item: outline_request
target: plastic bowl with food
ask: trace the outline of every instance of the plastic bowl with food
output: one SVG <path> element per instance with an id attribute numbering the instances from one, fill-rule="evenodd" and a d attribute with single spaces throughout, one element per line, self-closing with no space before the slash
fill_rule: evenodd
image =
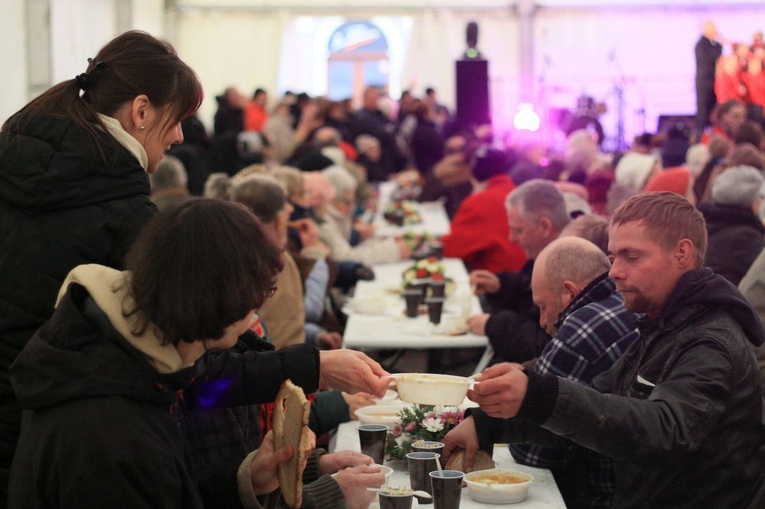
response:
<path id="1" fill-rule="evenodd" d="M 390 404 L 379 404 L 363 407 L 356 410 L 355 414 L 361 424 L 379 424 L 392 425 L 400 422 L 400 418 L 398 414 L 403 407 L 412 406 L 402 402 L 398 403 L 391 402 Z"/>
<path id="2" fill-rule="evenodd" d="M 477 502 L 493 504 L 507 504 L 520 502 L 526 499 L 530 487 L 533 481 L 533 476 L 527 473 L 497 468 L 486 470 L 476 471 L 465 475 L 464 479 L 468 487 L 470 497 Z"/>
<path id="3" fill-rule="evenodd" d="M 395 381 L 400 399 L 407 402 L 426 405 L 446 405 L 455 406 L 463 403 L 468 389 L 472 381 L 468 378 L 450 375 L 419 373 L 404 373 L 391 375 Z"/>

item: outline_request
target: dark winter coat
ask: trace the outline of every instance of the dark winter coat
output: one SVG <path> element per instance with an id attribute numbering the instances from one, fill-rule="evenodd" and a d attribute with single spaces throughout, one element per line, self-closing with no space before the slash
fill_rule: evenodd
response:
<path id="1" fill-rule="evenodd" d="M 8 368 L 34 332 L 52 315 L 55 298 L 68 272 L 77 265 L 93 263 L 122 269 L 123 258 L 140 229 L 158 210 L 149 198 L 149 179 L 137 159 L 127 150 L 105 133 L 97 146 L 73 121 L 40 113 L 32 113 L 22 120 L 19 128 L 0 134 L 0 366 L 0 483 L 4 486 L 18 435 L 20 412 L 8 379 Z"/>

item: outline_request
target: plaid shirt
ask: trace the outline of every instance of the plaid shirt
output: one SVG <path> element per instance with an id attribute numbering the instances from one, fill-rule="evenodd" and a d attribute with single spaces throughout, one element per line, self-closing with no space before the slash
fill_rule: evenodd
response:
<path id="1" fill-rule="evenodd" d="M 532 369 L 538 374 L 551 374 L 589 386 L 596 375 L 608 369 L 638 337 L 637 322 L 639 315 L 627 311 L 614 283 L 606 273 L 592 281 L 561 314 L 555 324 L 557 331 Z M 614 484 L 611 460 L 573 443 L 567 448 L 552 448 L 535 445 L 512 444 L 510 448 L 512 455 L 519 463 L 553 470 L 568 505 L 575 507 L 609 508 L 614 489 Z M 569 497 L 577 501 L 569 504 Z"/>

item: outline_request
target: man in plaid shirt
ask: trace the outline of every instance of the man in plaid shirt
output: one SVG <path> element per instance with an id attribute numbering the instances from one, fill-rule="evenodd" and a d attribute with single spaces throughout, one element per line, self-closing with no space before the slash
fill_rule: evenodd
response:
<path id="1" fill-rule="evenodd" d="M 534 267 L 531 284 L 534 303 L 540 308 L 540 324 L 552 337 L 532 369 L 538 374 L 551 374 L 590 386 L 595 375 L 609 368 L 638 336 L 636 314 L 628 312 L 613 280 L 608 277 L 610 263 L 606 254 L 589 241 L 576 237 L 563 237 L 549 244 L 540 254 Z M 523 464 L 551 469 L 568 508 L 610 508 L 614 487 L 611 459 L 572 443 L 568 446 L 553 448 L 536 445 L 512 444 L 510 450 L 516 461 Z"/>

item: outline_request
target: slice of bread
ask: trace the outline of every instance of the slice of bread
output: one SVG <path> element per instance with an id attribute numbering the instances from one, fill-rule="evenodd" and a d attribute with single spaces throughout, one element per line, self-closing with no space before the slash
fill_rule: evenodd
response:
<path id="1" fill-rule="evenodd" d="M 474 466 L 473 467 L 473 471 L 483 470 L 495 468 L 495 464 L 491 456 L 488 452 L 480 450 L 477 454 Z M 452 454 L 446 464 L 446 469 L 451 470 L 457 470 L 465 472 L 463 464 L 464 462 L 465 451 L 461 449 Z"/>
<path id="2" fill-rule="evenodd" d="M 278 475 L 282 496 L 286 505 L 292 509 L 296 509 L 302 506 L 302 477 L 308 455 L 311 450 L 310 436 L 308 427 L 310 406 L 301 387 L 293 384 L 290 380 L 286 380 L 282 385 L 276 399 L 272 420 L 275 447 L 277 450 L 288 444 L 292 445 L 293 455 L 289 461 L 278 466 Z"/>

